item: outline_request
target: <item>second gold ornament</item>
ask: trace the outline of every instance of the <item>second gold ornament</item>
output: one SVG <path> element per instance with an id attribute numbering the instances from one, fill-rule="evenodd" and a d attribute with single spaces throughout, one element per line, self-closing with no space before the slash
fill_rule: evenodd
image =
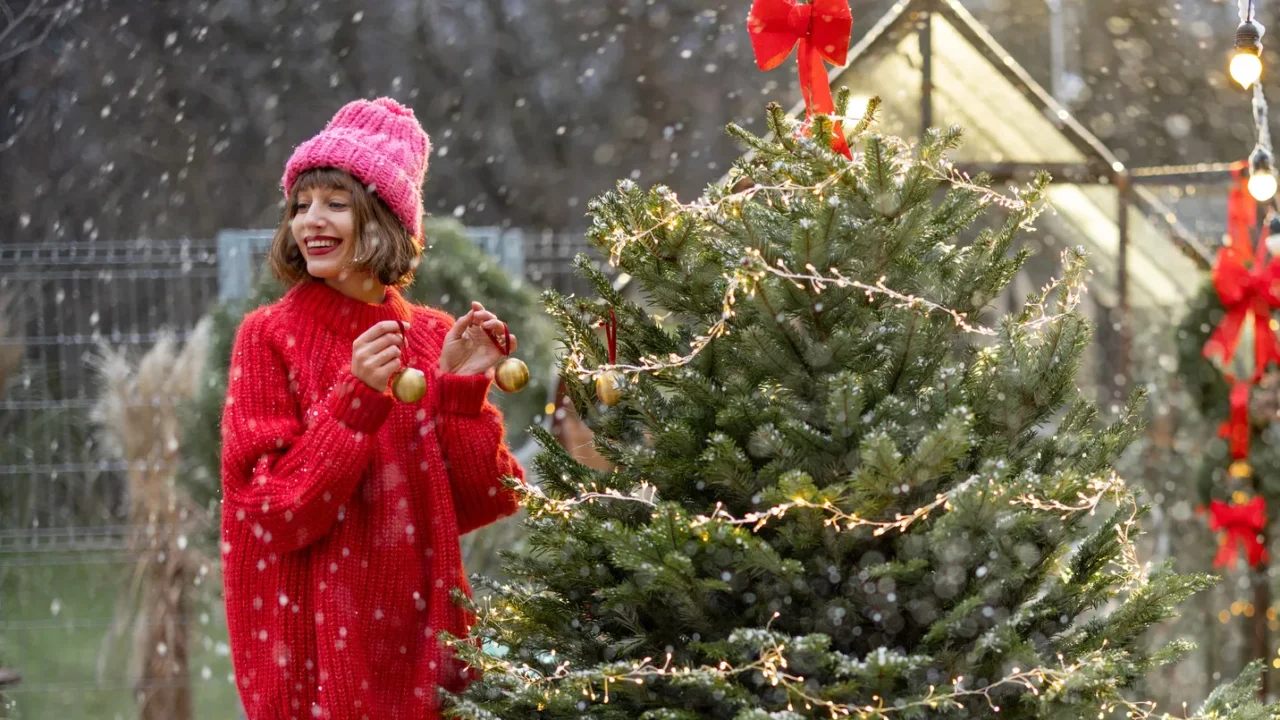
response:
<path id="1" fill-rule="evenodd" d="M 502 391 L 509 393 L 518 393 L 527 386 L 530 377 L 527 365 L 519 359 L 510 356 L 511 348 L 511 336 L 508 328 L 504 322 L 505 342 L 500 344 L 492 335 L 488 336 L 494 344 L 505 356 L 497 365 L 494 370 L 494 376 L 495 382 Z"/>
<path id="2" fill-rule="evenodd" d="M 614 407 L 621 401 L 626 378 L 623 373 L 615 369 L 609 369 L 595 377 L 595 388 L 598 399 L 607 406 Z M 609 365 L 617 365 L 617 321 L 615 312 L 610 308 L 608 322 L 601 322 L 605 327 L 609 360 Z"/>

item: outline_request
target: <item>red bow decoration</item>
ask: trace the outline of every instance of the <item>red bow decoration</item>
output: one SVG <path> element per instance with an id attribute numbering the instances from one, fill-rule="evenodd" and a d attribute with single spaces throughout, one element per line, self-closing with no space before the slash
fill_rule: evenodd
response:
<path id="1" fill-rule="evenodd" d="M 1259 379 L 1270 362 L 1280 363 L 1280 344 L 1271 328 L 1271 308 L 1280 306 L 1280 259 L 1265 260 L 1265 244 L 1260 242 L 1256 255 L 1250 246 L 1249 234 L 1256 225 L 1256 209 L 1242 182 L 1232 188 L 1228 206 L 1230 242 L 1219 251 L 1212 272 L 1213 283 L 1227 315 L 1207 342 L 1202 353 L 1225 369 L 1235 354 L 1244 325 L 1251 314 L 1254 326 L 1255 363 L 1251 380 Z"/>
<path id="2" fill-rule="evenodd" d="M 1220 540 L 1220 547 L 1214 562 L 1215 567 L 1227 566 L 1236 567 L 1237 551 L 1243 547 L 1250 567 L 1256 567 L 1269 559 L 1266 548 L 1258 539 L 1266 523 L 1266 511 L 1265 502 L 1261 496 L 1255 496 L 1250 502 L 1237 505 L 1229 505 L 1218 500 L 1213 500 L 1210 505 L 1210 529 L 1215 532 L 1226 531 Z"/>
<path id="3" fill-rule="evenodd" d="M 1250 433 L 1251 429 L 1249 414 L 1250 383 L 1245 382 L 1233 381 L 1232 387 L 1229 398 L 1230 412 L 1228 419 L 1221 424 L 1219 430 L 1220 437 L 1228 439 L 1231 456 L 1234 460 L 1240 460 L 1248 457 L 1250 445 Z"/>
<path id="4" fill-rule="evenodd" d="M 779 66 L 797 45 L 800 83 L 806 107 L 806 118 L 810 122 L 814 113 L 833 114 L 835 109 L 824 61 L 840 67 L 845 64 L 853 22 L 848 0 L 813 0 L 807 4 L 797 4 L 797 0 L 753 0 L 748 19 L 748 29 L 758 66 L 764 72 Z M 833 149 L 848 157 L 852 157 L 840 123 L 836 122 L 833 131 Z"/>

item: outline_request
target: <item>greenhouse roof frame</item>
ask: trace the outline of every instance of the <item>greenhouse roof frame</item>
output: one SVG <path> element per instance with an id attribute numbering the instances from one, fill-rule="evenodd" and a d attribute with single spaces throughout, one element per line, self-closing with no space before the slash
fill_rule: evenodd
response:
<path id="1" fill-rule="evenodd" d="M 1130 208 L 1138 212 L 1198 270 L 1210 268 L 1213 252 L 1211 246 L 1185 227 L 1147 185 L 1230 183 L 1239 170 L 1230 164 L 1143 168 L 1129 168 L 1098 138 L 1083 125 L 1021 66 L 958 0 L 898 0 L 851 49 L 843 66 L 830 69 L 829 80 L 835 88 L 859 65 L 870 64 L 914 33 L 918 52 L 919 100 L 919 131 L 935 125 L 935 77 L 939 61 L 935 48 L 936 19 L 943 19 L 948 33 L 952 28 L 990 67 L 1055 128 L 1079 159 L 1023 162 L 1009 160 L 956 162 L 957 169 L 969 175 L 986 174 L 995 182 L 1031 180 L 1040 171 L 1049 171 L 1054 185 L 1107 186 L 1114 188 L 1114 298 L 1121 325 L 1122 345 L 1119 361 L 1124 374 L 1128 376 L 1132 246 Z M 793 106 L 793 116 L 805 112 L 803 101 Z M 1151 267 L 1149 262 L 1139 266 L 1139 271 Z"/>

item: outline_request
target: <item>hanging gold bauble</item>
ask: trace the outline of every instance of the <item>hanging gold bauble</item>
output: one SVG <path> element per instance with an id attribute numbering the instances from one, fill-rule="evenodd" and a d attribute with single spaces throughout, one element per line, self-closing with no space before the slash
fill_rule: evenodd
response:
<path id="1" fill-rule="evenodd" d="M 424 373 L 416 368 L 408 367 L 397 372 L 393 377 L 391 385 L 394 396 L 402 402 L 411 403 L 419 401 L 426 394 L 426 382 Z"/>
<path id="2" fill-rule="evenodd" d="M 495 367 L 495 382 L 502 391 L 509 393 L 517 393 L 524 389 L 529 380 L 529 373 L 526 363 L 516 358 L 507 356 Z"/>
<path id="3" fill-rule="evenodd" d="M 1248 479 L 1251 475 L 1251 468 L 1248 462 L 1244 460 L 1235 460 L 1229 467 L 1229 475 L 1234 478 L 1241 479 Z"/>
<path id="4" fill-rule="evenodd" d="M 595 382 L 597 395 L 601 402 L 610 407 L 616 406 L 621 399 L 623 386 L 625 382 L 625 375 L 617 370 L 609 370 L 597 376 Z"/>

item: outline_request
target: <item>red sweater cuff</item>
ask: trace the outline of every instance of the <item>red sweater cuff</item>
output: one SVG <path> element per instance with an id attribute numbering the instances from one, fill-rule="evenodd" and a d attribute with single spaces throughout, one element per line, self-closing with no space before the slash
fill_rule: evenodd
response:
<path id="1" fill-rule="evenodd" d="M 439 376 L 438 404 L 441 412 L 463 415 L 474 415 L 480 413 L 492 382 L 484 373 L 463 376 L 445 373 Z"/>
<path id="2" fill-rule="evenodd" d="M 391 410 L 394 400 L 389 391 L 378 393 L 362 381 L 347 373 L 334 389 L 334 396 L 331 408 L 334 417 L 351 429 L 368 434 L 376 433 L 383 423 Z"/>

